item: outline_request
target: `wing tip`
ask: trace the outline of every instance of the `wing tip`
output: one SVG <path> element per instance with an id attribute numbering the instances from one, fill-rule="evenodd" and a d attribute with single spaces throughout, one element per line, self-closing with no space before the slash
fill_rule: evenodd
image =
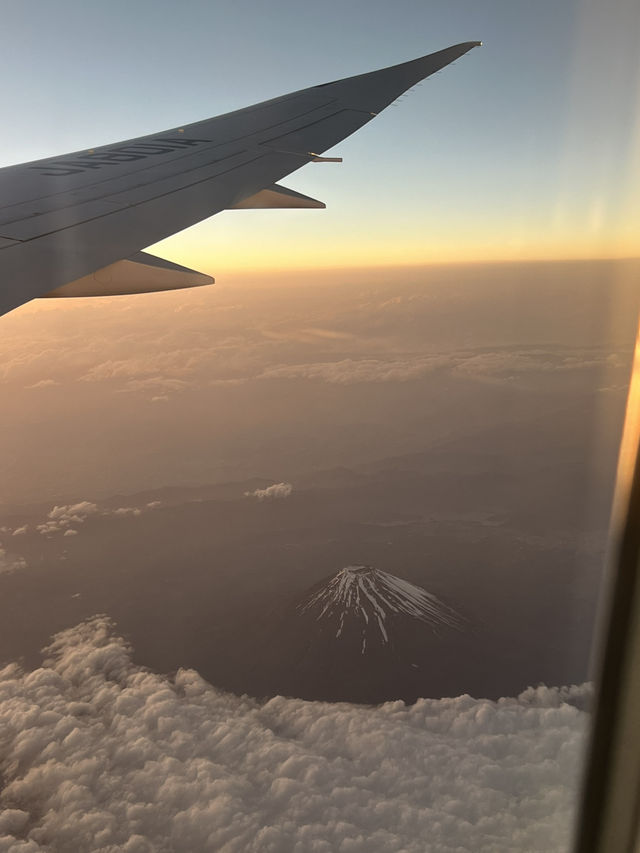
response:
<path id="1" fill-rule="evenodd" d="M 420 57 L 374 71 L 336 81 L 316 88 L 332 88 L 334 96 L 347 108 L 369 112 L 372 116 L 380 112 L 402 94 L 423 80 L 454 62 L 474 48 L 483 45 L 480 40 L 459 43 Z"/>

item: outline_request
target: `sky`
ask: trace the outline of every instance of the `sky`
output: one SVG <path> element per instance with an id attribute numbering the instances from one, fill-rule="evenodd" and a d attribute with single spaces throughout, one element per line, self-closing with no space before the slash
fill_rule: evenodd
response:
<path id="1" fill-rule="evenodd" d="M 403 61 L 466 40 L 482 40 L 484 45 L 428 80 L 335 150 L 344 164 L 309 165 L 288 179 L 289 186 L 325 201 L 327 211 L 228 211 L 158 245 L 158 253 L 219 277 L 243 270 L 393 265 L 483 260 L 637 256 L 640 221 L 639 68 L 638 42 L 640 10 L 634 0 L 515 3 L 504 0 L 444 2 L 325 2 L 321 6 L 280 0 L 267 4 L 240 2 L 99 2 L 5 2 L 0 48 L 3 79 L 13 81 L 4 96 L 6 130 L 0 145 L 0 163 L 6 165 L 137 136 L 235 109 L 300 88 Z"/>

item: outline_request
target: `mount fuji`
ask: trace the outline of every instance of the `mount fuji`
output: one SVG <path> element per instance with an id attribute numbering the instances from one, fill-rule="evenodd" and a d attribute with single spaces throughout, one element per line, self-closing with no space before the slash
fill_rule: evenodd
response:
<path id="1" fill-rule="evenodd" d="M 398 699 L 411 702 L 420 697 L 438 697 L 472 691 L 474 683 L 461 690 L 461 672 L 474 672 L 483 667 L 474 661 L 474 631 L 468 621 L 451 607 L 426 590 L 390 573 L 365 565 L 349 565 L 318 583 L 289 605 L 276 621 L 271 637 L 259 654 L 253 673 L 254 692 L 262 696 L 279 694 L 323 701 L 345 701 L 372 704 Z"/>
<path id="2" fill-rule="evenodd" d="M 344 567 L 328 583 L 324 584 L 297 607 L 298 614 L 302 617 L 306 614 L 313 616 L 323 631 L 330 630 L 329 626 L 336 626 L 335 637 L 337 641 L 344 636 L 346 642 L 353 642 L 353 636 L 359 629 L 361 641 L 361 655 L 376 645 L 392 645 L 404 619 L 416 620 L 430 627 L 433 633 L 449 628 L 460 630 L 464 629 L 464 620 L 453 610 L 423 589 L 386 572 L 362 565 Z"/>

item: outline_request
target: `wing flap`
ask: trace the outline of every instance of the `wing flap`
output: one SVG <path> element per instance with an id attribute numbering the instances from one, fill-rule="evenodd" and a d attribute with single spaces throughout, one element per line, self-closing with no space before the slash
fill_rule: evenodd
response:
<path id="1" fill-rule="evenodd" d="M 124 295 L 163 291 L 208 285 L 215 281 L 212 277 L 144 252 L 140 252 L 130 258 L 121 260 L 44 294 L 48 298 L 86 297 Z"/>
<path id="2" fill-rule="evenodd" d="M 234 204 L 230 209 L 296 209 L 300 208 L 325 209 L 326 205 L 322 202 L 275 183 L 272 187 L 265 188 L 257 193 Z"/>

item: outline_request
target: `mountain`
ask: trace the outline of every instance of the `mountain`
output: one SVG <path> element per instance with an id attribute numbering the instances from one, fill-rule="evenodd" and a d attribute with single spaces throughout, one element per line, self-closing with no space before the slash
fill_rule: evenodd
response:
<path id="1" fill-rule="evenodd" d="M 377 645 L 392 646 L 397 642 L 404 620 L 416 620 L 425 624 L 435 633 L 446 628 L 463 629 L 464 621 L 458 614 L 423 589 L 388 573 L 366 566 L 346 566 L 296 607 L 300 617 L 313 616 L 321 631 L 332 632 L 335 627 L 335 640 L 341 640 L 341 645 L 352 644 L 357 636 L 362 655 Z"/>
<path id="2" fill-rule="evenodd" d="M 322 701 L 344 701 L 375 704 L 396 699 L 412 702 L 419 697 L 438 697 L 482 690 L 481 664 L 475 651 L 474 631 L 469 623 L 452 608 L 424 589 L 390 573 L 363 565 L 350 565 L 325 579 L 291 603 L 276 621 L 272 635 L 259 654 L 251 678 L 253 695 L 270 696 L 278 694 Z"/>

